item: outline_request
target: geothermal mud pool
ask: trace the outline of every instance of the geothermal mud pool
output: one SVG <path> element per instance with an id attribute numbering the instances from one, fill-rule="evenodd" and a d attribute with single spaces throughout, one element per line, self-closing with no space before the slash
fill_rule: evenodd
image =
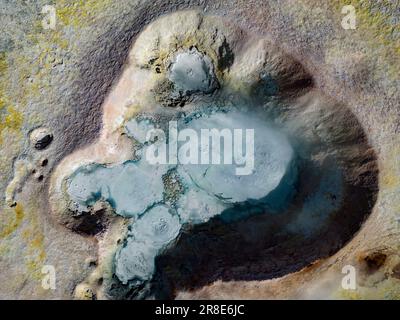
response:
<path id="1" fill-rule="evenodd" d="M 279 33 L 272 24 L 263 27 L 263 23 L 286 12 L 295 15 L 289 4 L 262 3 L 277 14 L 269 16 L 263 6 L 259 17 L 242 3 L 233 8 L 226 4 L 210 10 L 208 2 L 182 8 L 173 2 L 159 6 L 161 11 L 144 20 L 129 20 L 124 12 L 104 34 L 105 41 L 116 41 L 115 46 L 99 50 L 90 43 L 80 51 L 69 44 L 67 52 L 77 52 L 78 82 L 66 64 L 70 53 L 58 52 L 55 59 L 48 58 L 53 70 L 47 76 L 66 74 L 57 81 L 58 98 L 51 96 L 50 105 L 61 105 L 52 112 L 40 110 L 31 98 L 30 123 L 26 130 L 27 144 L 20 156 L 9 154 L 15 161 L 4 189 L 5 205 L 21 219 L 0 233 L 6 239 L 0 252 L 12 252 L 8 245 L 19 247 L 16 238 L 30 239 L 41 224 L 43 233 L 33 239 L 28 256 L 40 251 L 28 267 L 35 270 L 43 265 L 55 266 L 57 281 L 56 297 L 86 299 L 252 298 L 349 298 L 340 290 L 343 264 L 357 265 L 361 290 L 368 290 L 380 283 L 395 298 L 397 293 L 395 270 L 400 260 L 396 253 L 395 228 L 389 221 L 395 183 L 385 164 L 397 158 L 387 156 L 396 144 L 392 133 L 389 119 L 385 128 L 379 131 L 372 117 L 383 111 L 365 111 L 379 99 L 364 102 L 371 81 L 379 81 L 377 70 L 373 80 L 357 79 L 366 74 L 367 62 L 355 63 L 352 55 L 338 54 L 332 47 L 318 53 L 322 43 L 336 43 L 330 36 L 334 29 L 312 36 L 297 24 L 306 18 L 281 19 L 280 25 L 288 26 L 287 33 Z M 36 292 L 32 283 L 23 280 L 19 285 L 8 284 L 2 296 L 34 295 L 53 298 L 50 291 Z M 135 6 L 127 0 L 109 8 L 147 16 L 157 5 L 148 8 L 146 3 Z M 74 20 L 72 16 L 61 20 L 73 31 L 85 15 Z M 60 48 L 67 48 L 60 29 L 54 39 Z M 108 13 L 108 6 L 99 1 L 98 7 L 84 10 Z M 0 266 L 10 266 L 14 262 L 7 253 Z M 30 209 L 30 221 L 24 219 L 23 206 Z M 301 12 L 310 12 L 306 4 L 296 4 Z M 386 216 L 376 211 L 388 207 Z M 397 110 L 389 98 L 386 104 Z M 393 191 L 382 192 L 381 185 Z M 36 221 L 36 212 L 44 213 Z"/>
<path id="2" fill-rule="evenodd" d="M 268 41 L 251 34 L 243 36 L 244 30 L 228 28 L 228 22 L 193 11 L 163 17 L 147 27 L 132 46 L 127 68 L 105 102 L 103 130 L 98 144 L 65 158 L 57 170 L 52 191 L 59 189 L 52 199 L 60 220 L 78 233 L 82 222 L 96 214 L 96 207 L 110 211 L 126 219 L 126 234 L 114 248 L 111 260 L 113 277 L 104 283 L 114 289 L 106 294 L 120 298 L 175 297 L 175 290 L 196 288 L 220 279 L 267 279 L 297 271 L 315 260 L 338 250 L 356 230 L 374 201 L 374 186 L 364 185 L 353 156 L 361 157 L 369 150 L 361 128 L 346 107 L 329 99 L 313 87 L 312 78 L 301 65 Z M 345 214 L 346 206 L 360 200 L 366 207 L 355 208 L 350 216 Z M 251 263 L 258 260 L 263 260 L 261 269 L 253 272 Z M 177 20 L 180 27 L 164 34 L 164 25 L 174 26 Z M 322 234 L 331 235 L 322 243 L 315 242 Z M 332 133 L 330 128 L 341 125 L 341 132 Z M 215 25 L 216 35 L 209 35 L 210 25 Z M 367 161 L 374 161 L 373 155 L 368 155 Z M 114 140 L 113 151 L 107 150 Z M 111 153 L 115 159 L 106 160 Z"/>

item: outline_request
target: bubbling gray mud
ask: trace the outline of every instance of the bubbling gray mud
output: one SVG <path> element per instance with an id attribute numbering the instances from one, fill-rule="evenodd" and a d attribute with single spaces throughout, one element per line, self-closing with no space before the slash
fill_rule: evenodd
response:
<path id="1" fill-rule="evenodd" d="M 198 92 L 209 93 L 216 89 L 217 85 L 211 60 L 206 56 L 197 51 L 197 49 L 193 47 L 190 51 L 179 53 L 171 65 L 168 77 L 174 85 L 175 89 L 184 93 L 185 94 L 189 94 Z"/>
<path id="2" fill-rule="evenodd" d="M 95 164 L 78 169 L 69 180 L 67 191 L 77 211 L 86 211 L 98 201 L 106 201 L 112 206 L 116 213 L 131 220 L 130 229 L 125 244 L 118 251 L 115 258 L 116 274 L 122 283 L 134 282 L 138 285 L 151 279 L 155 269 L 155 258 L 178 237 L 181 226 L 203 223 L 214 217 L 222 214 L 226 221 L 239 220 L 254 213 L 251 209 L 256 202 L 258 206 L 270 206 L 271 210 L 278 204 L 285 206 L 293 193 L 297 170 L 294 151 L 287 137 L 276 128 L 271 127 L 265 122 L 250 114 L 233 111 L 229 112 L 214 112 L 200 116 L 186 118 L 179 121 L 178 128 L 182 130 L 190 128 L 199 138 L 203 129 L 242 130 L 254 129 L 254 153 L 250 155 L 253 159 L 253 166 L 247 175 L 237 175 L 236 163 L 204 164 L 150 164 L 144 156 L 147 150 L 157 144 L 166 142 L 161 139 L 145 142 L 142 138 L 156 126 L 148 119 L 140 121 L 134 119 L 127 123 L 127 130 L 139 141 L 144 142 L 140 150 L 142 155 L 140 159 L 109 168 Z M 209 153 L 210 161 L 217 151 L 224 152 L 224 149 L 235 149 L 232 144 L 240 144 L 240 153 L 247 142 L 241 135 L 239 141 L 224 141 L 209 140 L 211 149 Z M 202 145 L 184 140 L 177 143 L 178 148 L 188 144 L 192 151 L 200 157 Z M 164 197 L 175 184 L 182 186 L 172 200 Z M 247 203 L 248 209 L 239 211 L 233 209 L 238 205 Z M 164 178 L 173 174 L 174 178 L 167 185 Z M 173 142 L 169 139 L 166 148 Z M 271 193 L 274 198 L 268 198 Z"/>

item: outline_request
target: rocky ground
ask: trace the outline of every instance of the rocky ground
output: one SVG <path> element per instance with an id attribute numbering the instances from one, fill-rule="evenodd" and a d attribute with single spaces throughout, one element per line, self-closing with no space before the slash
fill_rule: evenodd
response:
<path id="1" fill-rule="evenodd" d="M 258 279 L 239 278 L 226 273 L 209 281 L 204 281 L 208 274 L 192 283 L 176 280 L 172 272 L 166 279 L 174 279 L 174 296 L 181 298 L 289 298 L 400 299 L 400 257 L 399 253 L 400 201 L 399 79 L 400 53 L 399 28 L 400 5 L 394 1 L 351 1 L 356 10 L 356 30 L 342 28 L 342 8 L 347 2 L 334 0 L 324 3 L 317 1 L 136 1 L 132 0 L 112 1 L 13 1 L 1 0 L 0 7 L 2 32 L 0 36 L 0 171 L 1 212 L 0 219 L 0 298 L 47 299 L 94 298 L 119 297 L 104 291 L 103 279 L 112 278 L 113 251 L 108 249 L 124 238 L 126 222 L 110 213 L 109 207 L 96 209 L 102 216 L 95 219 L 108 232 L 98 233 L 91 228 L 92 224 L 71 225 L 68 219 L 58 213 L 60 203 L 49 197 L 49 189 L 57 171 L 68 156 L 80 154 L 85 160 L 85 150 L 99 141 L 104 131 L 104 101 L 126 69 L 131 45 L 145 27 L 162 15 L 181 10 L 195 9 L 203 14 L 220 16 L 232 23 L 232 27 L 265 38 L 300 63 L 313 80 L 313 88 L 335 112 L 326 121 L 329 133 L 339 145 L 344 126 L 353 145 L 360 146 L 362 158 L 358 159 L 353 148 L 344 151 L 342 156 L 351 159 L 350 181 L 367 185 L 373 196 L 359 203 L 353 199 L 343 207 L 343 215 L 350 215 L 359 211 L 364 220 L 352 221 L 361 226 L 344 232 L 349 238 L 330 254 L 316 255 L 308 266 Z M 265 252 L 264 260 L 256 261 L 249 270 L 234 271 L 255 274 L 262 273 L 269 257 L 279 256 L 278 271 L 299 258 L 286 254 L 278 247 L 275 252 Z M 341 285 L 344 265 L 352 265 L 357 269 L 357 290 L 344 290 Z M 45 4 L 53 4 L 56 9 L 56 29 L 44 29 L 41 22 L 44 16 L 41 11 Z M 42 286 L 44 264 L 54 266 L 56 273 L 56 288 L 48 290 Z M 330 242 L 327 236 L 304 245 L 307 253 Z M 219 67 L 223 69 L 230 60 L 228 56 Z M 338 221 L 337 228 L 347 228 L 343 221 Z M 101 144 L 94 154 L 101 154 Z M 173 253 L 184 259 L 179 250 Z"/>

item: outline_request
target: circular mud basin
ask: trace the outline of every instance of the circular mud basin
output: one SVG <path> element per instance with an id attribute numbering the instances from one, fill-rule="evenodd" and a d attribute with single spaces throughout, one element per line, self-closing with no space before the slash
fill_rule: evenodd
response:
<path id="1" fill-rule="evenodd" d="M 139 34 L 130 50 L 121 75 L 103 103 L 103 127 L 99 139 L 84 152 L 78 151 L 67 157 L 55 173 L 57 184 L 49 191 L 56 204 L 53 211 L 55 218 L 70 229 L 86 235 L 107 234 L 108 245 L 111 276 L 102 278 L 101 288 L 109 298 L 174 298 L 178 292 L 198 289 L 218 281 L 251 281 L 277 278 L 300 270 L 318 260 L 334 254 L 353 237 L 374 206 L 378 189 L 378 172 L 375 155 L 358 120 L 346 105 L 327 96 L 314 83 L 314 75 L 276 43 L 241 28 L 229 19 L 193 11 L 186 11 L 166 15 L 155 20 Z M 115 232 L 117 223 L 124 227 Z"/>

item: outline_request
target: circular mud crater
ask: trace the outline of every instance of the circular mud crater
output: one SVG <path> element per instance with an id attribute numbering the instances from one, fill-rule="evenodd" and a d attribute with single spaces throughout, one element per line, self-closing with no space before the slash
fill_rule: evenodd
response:
<path id="1" fill-rule="evenodd" d="M 67 156 L 54 172 L 50 191 L 55 219 L 70 229 L 89 235 L 101 235 L 102 252 L 112 257 L 104 260 L 102 267 L 109 271 L 102 278 L 101 289 L 106 296 L 114 298 L 174 298 L 178 292 L 197 289 L 217 281 L 250 281 L 277 278 L 300 270 L 318 260 L 334 254 L 354 236 L 374 206 L 378 189 L 378 171 L 376 157 L 360 124 L 347 106 L 329 97 L 315 87 L 312 74 L 274 42 L 241 29 L 228 19 L 192 11 L 175 13 L 159 18 L 144 29 L 130 50 L 125 68 L 103 104 L 103 127 L 98 141 Z M 147 133 L 152 130 L 168 131 L 171 124 L 197 132 L 206 129 L 254 130 L 254 175 L 235 175 L 233 164 L 190 164 L 188 168 L 172 162 L 154 165 L 146 161 L 144 153 L 156 143 L 165 143 L 167 150 L 174 140 L 170 136 L 149 140 Z M 100 203 L 107 216 L 106 221 L 93 218 Z M 124 232 L 115 232 L 117 224 Z M 92 231 L 93 219 L 96 227 Z"/>

